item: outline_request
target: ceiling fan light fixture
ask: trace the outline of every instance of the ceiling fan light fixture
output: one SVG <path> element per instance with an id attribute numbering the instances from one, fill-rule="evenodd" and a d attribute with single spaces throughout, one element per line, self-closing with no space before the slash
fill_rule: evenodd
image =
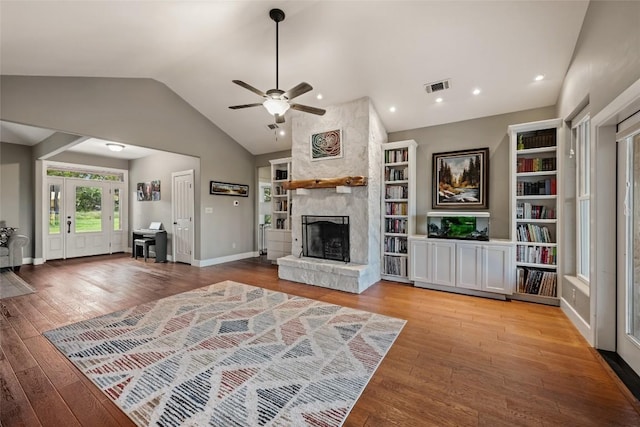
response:
<path id="1" fill-rule="evenodd" d="M 106 145 L 109 150 L 114 152 L 118 152 L 122 151 L 125 147 L 124 145 L 115 143 L 107 143 Z"/>
<path id="2" fill-rule="evenodd" d="M 271 115 L 280 115 L 280 116 L 284 115 L 290 106 L 288 102 L 280 99 L 269 98 L 264 101 L 263 105 L 266 109 Z"/>

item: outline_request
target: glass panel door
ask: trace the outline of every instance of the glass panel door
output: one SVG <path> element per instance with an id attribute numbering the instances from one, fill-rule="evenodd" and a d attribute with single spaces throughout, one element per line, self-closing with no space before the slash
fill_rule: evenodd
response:
<path id="1" fill-rule="evenodd" d="M 75 191 L 75 220 L 74 225 L 76 233 L 102 232 L 102 188 L 98 186 L 76 186 Z"/>

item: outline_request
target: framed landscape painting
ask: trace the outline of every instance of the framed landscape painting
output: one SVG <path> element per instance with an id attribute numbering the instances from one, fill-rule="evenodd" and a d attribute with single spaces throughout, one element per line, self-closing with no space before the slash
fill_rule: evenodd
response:
<path id="1" fill-rule="evenodd" d="M 489 147 L 480 149 L 466 150 L 438 153 L 433 153 L 433 172 L 432 209 L 488 209 L 488 189 Z"/>
<path id="2" fill-rule="evenodd" d="M 248 197 L 249 191 L 249 187 L 248 185 L 228 183 L 215 181 L 210 181 L 210 195 L 224 195 L 233 196 Z"/>

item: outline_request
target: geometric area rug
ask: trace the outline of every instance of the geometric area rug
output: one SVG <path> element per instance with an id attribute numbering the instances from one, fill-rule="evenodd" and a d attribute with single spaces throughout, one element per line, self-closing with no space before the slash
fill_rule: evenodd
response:
<path id="1" fill-rule="evenodd" d="M 407 321 L 229 281 L 225 281 L 46 332 L 45 336 L 139 426 L 338 426 L 342 424 Z"/>

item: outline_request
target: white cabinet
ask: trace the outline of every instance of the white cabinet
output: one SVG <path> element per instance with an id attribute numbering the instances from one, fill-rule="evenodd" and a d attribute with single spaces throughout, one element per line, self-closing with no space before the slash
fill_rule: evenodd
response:
<path id="1" fill-rule="evenodd" d="M 503 244 L 491 242 L 479 244 L 475 243 L 456 243 L 457 249 L 456 263 L 457 267 L 456 274 L 456 286 L 464 288 L 506 294 L 511 294 L 512 273 L 511 262 L 512 245 L 507 243 Z"/>
<path id="2" fill-rule="evenodd" d="M 415 282 L 415 286 L 448 290 L 465 293 L 484 292 L 511 295 L 513 270 L 512 265 L 512 246 L 510 242 L 493 241 L 477 243 L 431 239 L 422 236 L 411 236 L 409 240 L 410 252 L 410 279 Z"/>
<path id="3" fill-rule="evenodd" d="M 291 254 L 291 230 L 268 229 L 266 232 L 267 240 L 267 259 L 271 260 L 275 260 L 281 257 Z"/>
<path id="4" fill-rule="evenodd" d="M 382 237 L 381 241 L 382 261 L 382 278 L 390 280 L 408 282 L 409 273 L 408 268 L 408 237 L 415 232 L 415 159 L 417 142 L 411 140 L 382 144 L 383 169 L 382 202 Z"/>

